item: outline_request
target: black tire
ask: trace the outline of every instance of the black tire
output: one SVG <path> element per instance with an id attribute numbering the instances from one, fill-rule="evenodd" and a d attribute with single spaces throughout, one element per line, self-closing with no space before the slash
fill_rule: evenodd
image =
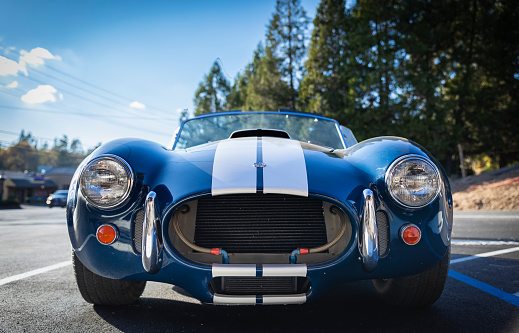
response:
<path id="1" fill-rule="evenodd" d="M 82 296 L 87 302 L 98 305 L 124 305 L 136 302 L 142 294 L 146 285 L 146 281 L 128 281 L 111 279 L 103 277 L 94 273 L 82 264 L 74 251 L 72 251 L 73 261 L 73 267 L 78 288 Z"/>
<path id="2" fill-rule="evenodd" d="M 394 306 L 421 307 L 426 307 L 431 305 L 437 301 L 442 294 L 448 273 L 449 269 L 450 255 L 450 245 L 444 258 L 434 267 L 424 272 L 415 275 L 399 278 L 373 280 L 373 284 L 380 297 L 386 304 Z"/>

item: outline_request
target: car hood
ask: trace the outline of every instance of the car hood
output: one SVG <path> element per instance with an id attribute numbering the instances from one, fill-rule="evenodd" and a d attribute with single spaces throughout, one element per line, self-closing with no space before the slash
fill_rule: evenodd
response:
<path id="1" fill-rule="evenodd" d="M 171 190 L 174 198 L 182 197 L 191 194 L 210 191 L 212 195 L 244 193 L 284 194 L 303 196 L 315 193 L 332 197 L 352 195 L 352 190 L 358 187 L 359 195 L 370 181 L 370 175 L 360 170 L 341 153 L 319 146 L 288 139 L 267 137 L 260 138 L 250 137 L 218 141 L 184 150 L 170 152 L 170 159 L 158 173 L 155 183 L 164 183 Z"/>
<path id="2" fill-rule="evenodd" d="M 170 150 L 154 142 L 138 139 L 120 139 L 104 144 L 83 162 L 104 154 L 118 155 L 129 163 L 135 173 L 137 182 L 156 192 L 164 204 L 173 203 L 193 195 L 208 194 L 215 195 L 249 193 L 273 193 L 303 196 L 318 195 L 329 197 L 345 202 L 350 201 L 359 202 L 364 189 L 382 190 L 385 186 L 384 175 L 389 165 L 397 158 L 405 154 L 428 155 L 421 146 L 402 138 L 384 137 L 369 139 L 347 149 L 333 150 L 320 146 L 283 138 L 261 137 L 247 137 L 222 140 L 182 150 Z"/>

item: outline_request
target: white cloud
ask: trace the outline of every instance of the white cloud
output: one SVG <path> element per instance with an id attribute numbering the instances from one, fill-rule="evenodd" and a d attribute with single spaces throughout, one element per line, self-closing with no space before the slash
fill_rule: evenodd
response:
<path id="1" fill-rule="evenodd" d="M 13 81 L 13 82 L 7 85 L 6 84 L 6 88 L 17 88 L 18 86 L 18 81 Z"/>
<path id="2" fill-rule="evenodd" d="M 52 102 L 56 102 L 56 96 L 57 90 L 53 87 L 49 85 L 40 85 L 35 89 L 31 90 L 21 97 L 22 101 L 27 103 L 34 104 L 43 103 L 48 101 Z"/>
<path id="3" fill-rule="evenodd" d="M 7 58 L 0 56 L 0 76 L 14 75 L 15 76 L 17 75 L 19 71 L 24 72 L 27 76 L 27 71 L 25 67 L 21 64 L 17 62 Z"/>
<path id="4" fill-rule="evenodd" d="M 142 103 L 135 101 L 131 103 L 129 105 L 130 109 L 131 108 L 143 110 L 147 107 Z"/>
<path id="5" fill-rule="evenodd" d="M 52 53 L 46 49 L 39 47 L 37 47 L 28 52 L 24 50 L 19 51 L 21 55 L 20 58 L 20 64 L 25 66 L 25 64 L 29 65 L 33 67 L 37 67 L 45 64 L 45 60 L 49 59 L 50 60 L 61 60 L 61 57 L 52 55 Z"/>

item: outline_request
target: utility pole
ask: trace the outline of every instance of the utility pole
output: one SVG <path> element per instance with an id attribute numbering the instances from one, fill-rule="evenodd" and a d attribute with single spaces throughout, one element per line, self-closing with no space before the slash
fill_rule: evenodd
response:
<path id="1" fill-rule="evenodd" d="M 460 165 L 462 176 L 462 178 L 465 178 L 467 176 L 466 173 L 464 159 L 463 152 L 461 144 L 458 143 L 458 148 L 460 161 Z"/>

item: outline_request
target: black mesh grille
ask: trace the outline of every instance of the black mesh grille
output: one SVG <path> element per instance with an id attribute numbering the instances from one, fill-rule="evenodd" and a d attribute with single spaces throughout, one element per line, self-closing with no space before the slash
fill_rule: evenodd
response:
<path id="1" fill-rule="evenodd" d="M 253 195 L 228 195 L 203 198 L 198 200 L 195 235 L 194 240 L 195 244 L 208 248 L 222 248 L 231 253 L 288 253 L 297 248 L 310 248 L 320 246 L 327 243 L 326 231 L 322 201 L 314 198 L 280 195 L 251 194 Z"/>
<path id="2" fill-rule="evenodd" d="M 139 210 L 134 216 L 133 225 L 134 223 L 133 234 L 133 241 L 134 249 L 137 253 L 141 253 L 142 239 L 142 231 L 144 216 L 144 212 L 143 210 Z"/>
<path id="3" fill-rule="evenodd" d="M 385 212 L 381 211 L 377 211 L 376 214 L 377 225 L 378 229 L 379 249 L 379 255 L 384 257 L 387 253 L 389 248 L 389 228 L 387 216 Z"/>
<path id="4" fill-rule="evenodd" d="M 289 277 L 222 277 L 212 279 L 210 284 L 213 292 L 221 294 L 232 295 L 275 295 L 303 293 L 309 290 L 309 282 L 307 278 Z"/>

